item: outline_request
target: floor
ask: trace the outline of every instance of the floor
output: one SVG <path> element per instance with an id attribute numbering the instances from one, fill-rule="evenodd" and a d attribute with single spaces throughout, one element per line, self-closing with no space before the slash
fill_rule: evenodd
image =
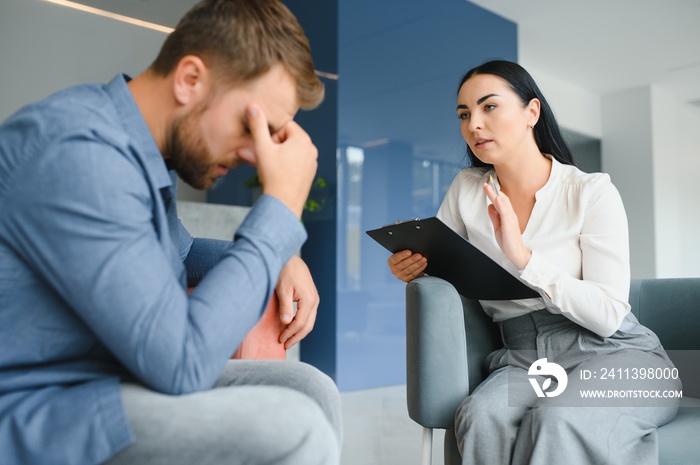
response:
<path id="1" fill-rule="evenodd" d="M 399 385 L 366 390 L 346 392 L 341 394 L 344 416 L 344 443 L 340 465 L 419 465 L 421 458 L 421 442 L 422 428 L 408 417 L 405 385 Z M 444 431 L 435 430 L 433 441 L 433 465 L 443 465 L 443 452 L 442 448 Z"/>

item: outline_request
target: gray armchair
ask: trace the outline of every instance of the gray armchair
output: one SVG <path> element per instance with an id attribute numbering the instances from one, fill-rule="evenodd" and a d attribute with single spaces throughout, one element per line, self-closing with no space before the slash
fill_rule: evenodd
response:
<path id="1" fill-rule="evenodd" d="M 459 404 L 487 375 L 483 362 L 487 354 L 502 345 L 497 327 L 483 311 L 478 302 L 461 297 L 450 283 L 435 277 L 421 277 L 410 282 L 406 289 L 407 349 L 407 400 L 409 417 L 423 427 L 423 465 L 430 464 L 432 454 L 432 429 L 447 429 L 445 436 L 445 465 L 455 465 L 461 462 L 454 435 L 454 414 Z M 683 386 L 683 396 L 677 417 L 670 423 L 658 429 L 661 464 L 700 464 L 700 456 L 700 363 L 700 278 L 632 280 L 630 298 L 632 310 L 641 323 L 653 330 L 658 336 L 679 370 Z"/>

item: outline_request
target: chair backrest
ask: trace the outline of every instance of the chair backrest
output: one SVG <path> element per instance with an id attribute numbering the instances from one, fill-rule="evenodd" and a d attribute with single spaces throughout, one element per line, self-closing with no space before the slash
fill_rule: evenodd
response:
<path id="1" fill-rule="evenodd" d="M 629 301 L 632 307 L 632 311 L 641 323 L 656 333 L 666 350 L 700 350 L 700 278 L 655 278 L 653 279 L 632 279 Z"/>
<path id="2" fill-rule="evenodd" d="M 178 216 L 183 224 L 193 237 L 199 237 L 226 240 L 232 240 L 235 231 L 243 221 L 251 208 L 243 206 L 212 204 L 200 202 L 182 201 L 177 201 Z"/>
<path id="3" fill-rule="evenodd" d="M 657 335 L 677 369 L 683 383 L 683 392 L 685 397 L 700 397 L 700 340 L 700 278 L 657 278 L 653 279 L 636 279 L 631 282 L 630 301 L 633 312 L 641 323 Z"/>

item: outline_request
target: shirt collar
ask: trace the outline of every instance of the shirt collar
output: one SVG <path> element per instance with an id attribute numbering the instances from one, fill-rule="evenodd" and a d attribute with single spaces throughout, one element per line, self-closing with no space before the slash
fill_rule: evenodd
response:
<path id="1" fill-rule="evenodd" d="M 173 186 L 173 182 L 164 162 L 164 159 L 142 114 L 136 103 L 132 94 L 127 84 L 131 79 L 127 74 L 118 74 L 106 85 L 106 91 L 112 100 L 125 130 L 129 134 L 136 153 L 157 189 Z"/>
<path id="2" fill-rule="evenodd" d="M 536 199 L 541 195 L 543 195 L 551 189 L 551 186 L 558 184 L 561 176 L 562 167 L 560 162 L 556 158 L 552 156 L 547 154 L 546 157 L 550 159 L 552 163 L 550 172 L 549 177 L 547 181 L 543 187 L 536 193 Z"/>
<path id="3" fill-rule="evenodd" d="M 545 156 L 551 160 L 552 164 L 550 173 L 547 182 L 534 194 L 538 199 L 540 195 L 544 195 L 550 188 L 558 182 L 562 174 L 562 164 L 557 159 L 550 155 L 546 154 Z M 492 167 L 485 173 L 484 182 L 488 182 L 491 175 L 500 190 L 500 186 L 496 173 L 495 168 Z"/>

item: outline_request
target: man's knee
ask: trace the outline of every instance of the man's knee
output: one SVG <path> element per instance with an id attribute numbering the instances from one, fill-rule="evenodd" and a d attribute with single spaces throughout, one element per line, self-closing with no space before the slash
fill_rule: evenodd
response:
<path id="1" fill-rule="evenodd" d="M 336 430 L 320 405 L 309 397 L 296 391 L 289 390 L 279 400 L 279 404 L 266 412 L 273 417 L 262 421 L 258 418 L 251 427 L 250 436 L 254 442 L 252 449 L 264 452 L 265 463 L 286 464 L 338 464 L 340 455 L 340 444 Z"/>
<path id="2" fill-rule="evenodd" d="M 337 386 L 333 380 L 327 375 L 311 365 L 301 362 L 290 362 L 293 367 L 293 371 L 296 381 L 291 387 L 307 395 L 319 405 L 327 417 L 336 432 L 336 438 L 339 444 L 342 444 L 343 435 L 342 426 L 342 408 L 340 396 Z"/>

